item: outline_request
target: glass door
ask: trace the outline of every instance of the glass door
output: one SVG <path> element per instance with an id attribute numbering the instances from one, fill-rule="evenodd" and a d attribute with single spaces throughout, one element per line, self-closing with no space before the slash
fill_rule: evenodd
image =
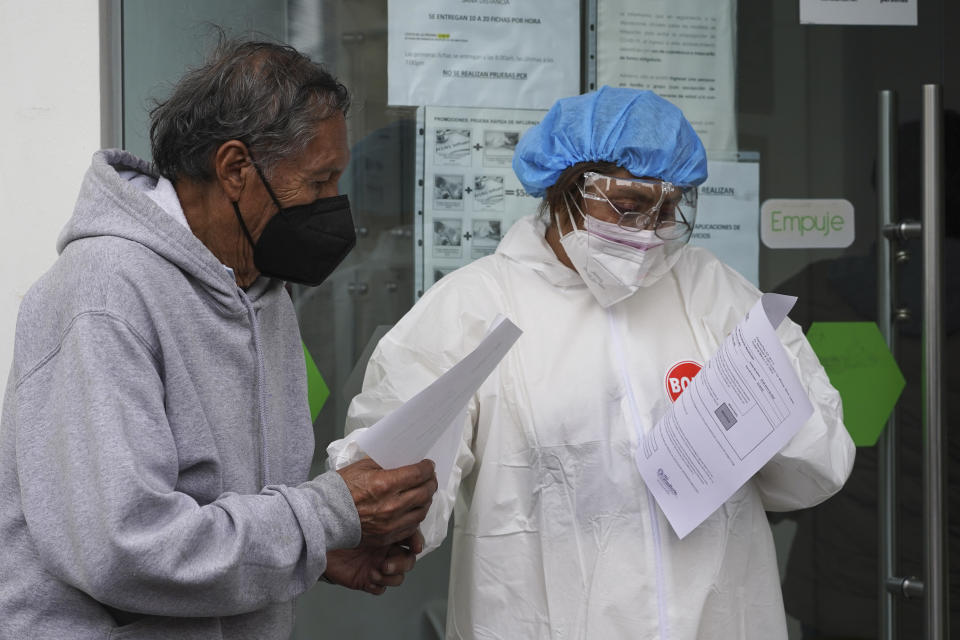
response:
<path id="1" fill-rule="evenodd" d="M 879 559 L 884 555 L 881 487 L 888 477 L 896 495 L 891 576 L 924 578 L 925 522 L 924 499 L 922 242 L 916 236 L 889 244 L 894 282 L 890 309 L 878 311 L 878 253 L 885 251 L 878 219 L 883 181 L 878 96 L 883 90 L 896 93 L 894 221 L 922 218 L 922 85 L 942 86 L 945 224 L 944 242 L 943 377 L 925 382 L 943 384 L 947 418 L 957 414 L 960 382 L 952 357 L 960 347 L 957 219 L 960 89 L 958 85 L 960 4 L 949 0 L 917 0 L 917 26 L 800 24 L 799 0 L 684 0 L 689 15 L 680 25 L 689 54 L 727 28 L 725 72 L 685 84 L 674 74 L 657 91 L 699 91 L 723 107 L 697 113 L 698 121 L 723 121 L 710 161 L 736 159 L 756 162 L 756 209 L 770 203 L 844 201 L 850 242 L 799 242 L 789 247 L 763 235 L 761 211 L 736 233 L 752 247 L 747 257 L 759 288 L 799 297 L 791 317 L 808 330 L 817 323 L 890 322 L 897 360 L 905 382 L 895 409 L 896 437 L 884 446 L 859 446 L 853 473 L 844 490 L 818 507 L 790 514 L 769 514 L 778 548 L 791 639 L 920 638 L 926 625 L 924 598 L 894 596 L 892 612 L 881 625 L 881 602 L 889 597 Z M 314 424 L 317 443 L 313 473 L 322 472 L 327 443 L 341 435 L 348 400 L 359 391 L 366 359 L 377 339 L 411 307 L 416 298 L 417 202 L 423 187 L 417 156 L 422 140 L 415 108 L 388 105 L 388 0 L 256 0 L 211 2 L 123 0 L 124 138 L 126 148 L 148 158 L 146 112 L 151 97 L 162 97 L 168 86 L 212 44 L 207 23 L 219 24 L 234 34 L 253 32 L 287 42 L 326 64 L 354 94 L 348 132 L 353 159 L 340 187 L 350 196 L 358 228 L 358 247 L 328 281 L 315 289 L 293 288 L 302 337 L 331 393 Z M 445 546 L 422 560 L 403 586 L 377 598 L 320 584 L 300 598 L 295 638 L 443 638 L 449 552 Z M 583 68 L 571 69 L 585 91 L 595 87 L 613 31 L 604 28 L 603 16 L 616 4 L 637 15 L 619 25 L 635 34 L 664 17 L 664 0 L 581 0 Z M 958 441 L 945 420 L 949 507 L 947 559 L 960 556 L 960 503 Z M 650 56 L 624 50 L 612 64 L 631 82 L 649 81 L 656 61 Z M 889 392 L 866 373 L 859 385 L 877 389 L 877 404 L 894 403 Z M 943 605 L 951 611 L 960 606 L 960 575 L 955 575 Z M 829 224 L 812 220 L 810 233 L 826 237 Z M 853 422 L 860 416 L 851 404 L 846 415 Z"/>
<path id="2" fill-rule="evenodd" d="M 300 322 L 301 334 L 331 392 L 314 425 L 317 443 L 312 474 L 324 471 L 327 443 L 342 436 L 348 402 L 360 391 L 366 363 L 376 342 L 413 304 L 416 298 L 414 266 L 416 208 L 415 202 L 418 135 L 416 108 L 387 106 L 387 45 L 388 13 L 386 0 L 291 0 L 287 3 L 289 14 L 289 43 L 323 63 L 351 90 L 352 104 L 348 121 L 351 162 L 340 183 L 341 192 L 349 194 L 358 235 L 357 247 L 327 281 L 317 288 L 294 287 L 293 296 Z M 376 598 L 323 583 L 299 598 L 294 640 L 306 640 L 321 637 L 438 639 L 443 637 L 450 545 L 446 544 L 420 561 L 401 587 Z"/>
<path id="3" fill-rule="evenodd" d="M 793 638 L 820 639 L 948 637 L 925 635 L 926 603 L 912 588 L 904 598 L 902 580 L 886 588 L 887 577 L 918 577 L 923 581 L 928 543 L 924 505 L 924 384 L 943 384 L 948 415 L 957 398 L 957 379 L 947 364 L 942 380 L 923 380 L 923 244 L 918 237 L 894 241 L 884 263 L 894 275 L 891 305 L 879 310 L 878 254 L 887 248 L 878 223 L 883 181 L 879 140 L 879 93 L 895 92 L 892 207 L 896 221 L 923 217 L 923 84 L 943 86 L 945 175 L 956 175 L 958 98 L 955 73 L 958 49 L 947 37 L 959 22 L 956 5 L 949 2 L 919 2 L 918 26 L 821 25 L 799 24 L 796 3 L 740 0 L 738 13 L 737 115 L 739 147 L 761 152 L 760 202 L 782 199 L 811 202 L 841 199 L 852 205 L 855 234 L 848 247 L 815 249 L 816 241 L 797 243 L 797 248 L 776 248 L 760 243 L 760 289 L 796 295 L 800 299 L 790 316 L 807 330 L 819 323 L 888 322 L 896 345 L 895 356 L 906 383 L 895 408 L 896 436 L 888 442 L 882 435 L 876 445 L 859 446 L 853 472 L 843 491 L 819 506 L 792 514 L 770 514 L 782 562 L 784 598 Z M 847 426 L 859 422 L 873 405 L 891 406 L 897 390 L 888 387 L 889 370 L 879 365 L 862 372 L 858 384 L 875 391 L 859 401 L 844 396 Z M 942 280 L 948 306 L 956 305 L 957 268 L 949 248 L 956 244 L 957 225 L 950 219 L 958 182 L 944 180 L 947 266 Z M 957 342 L 957 327 L 948 310 L 941 314 L 946 359 Z M 830 372 L 850 350 L 830 351 L 819 354 Z M 896 495 L 886 528 L 883 509 L 884 485 Z M 957 438 L 947 438 L 947 460 L 956 460 Z M 943 606 L 952 612 L 960 599 L 946 592 Z M 954 514 L 946 541 L 953 543 L 959 532 Z M 955 486 L 957 472 L 952 469 L 944 486 Z M 777 219 L 763 215 L 760 224 L 777 225 Z M 890 558 L 890 574 L 884 574 L 883 556 Z M 948 493 L 955 515 L 956 492 Z"/>

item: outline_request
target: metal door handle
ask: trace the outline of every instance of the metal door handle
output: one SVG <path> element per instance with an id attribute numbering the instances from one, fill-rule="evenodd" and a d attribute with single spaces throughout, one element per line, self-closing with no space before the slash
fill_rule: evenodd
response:
<path id="1" fill-rule="evenodd" d="M 941 318 L 943 291 L 943 264 L 942 245 L 943 223 L 943 172 L 942 95 L 940 85 L 923 85 L 923 231 L 923 291 L 924 415 L 924 507 L 926 524 L 925 567 L 925 584 L 927 640 L 946 640 L 948 632 L 946 600 L 947 579 L 945 497 L 944 489 L 945 447 L 942 431 L 943 404 L 941 346 L 943 342 L 943 325 Z"/>
<path id="2" fill-rule="evenodd" d="M 884 236 L 888 238 L 902 240 L 913 238 L 921 237 L 922 233 L 922 226 L 920 222 L 913 220 L 905 220 L 898 223 L 887 223 L 882 225 L 881 229 Z"/>
<path id="3" fill-rule="evenodd" d="M 924 584 L 918 577 L 913 576 L 905 578 L 886 578 L 886 589 L 889 593 L 900 596 L 906 599 L 919 598 L 924 596 Z"/>
<path id="4" fill-rule="evenodd" d="M 900 224 L 896 224 L 897 146 L 896 142 L 897 108 L 896 92 L 887 90 L 879 92 L 878 113 L 878 208 L 880 233 L 877 240 L 878 295 L 877 321 L 889 349 L 896 358 L 896 332 L 893 325 L 893 311 L 894 272 L 892 256 L 892 241 L 899 239 Z M 877 444 L 878 462 L 878 544 L 880 573 L 882 582 L 879 592 L 879 640 L 893 640 L 897 624 L 897 610 L 894 595 L 898 592 L 889 588 L 890 581 L 899 586 L 901 579 L 895 578 L 897 538 L 896 515 L 896 436 L 897 432 L 896 413 L 892 412 Z"/>

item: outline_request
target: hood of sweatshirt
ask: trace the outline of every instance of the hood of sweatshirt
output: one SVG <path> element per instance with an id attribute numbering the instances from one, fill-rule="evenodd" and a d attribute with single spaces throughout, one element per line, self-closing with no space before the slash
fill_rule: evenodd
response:
<path id="1" fill-rule="evenodd" d="M 120 174 L 130 170 L 155 178 L 159 177 L 151 164 L 124 150 L 98 150 L 84 178 L 73 213 L 57 240 L 57 252 L 62 253 L 70 243 L 87 238 L 106 236 L 114 236 L 135 242 L 153 251 L 197 280 L 218 304 L 233 314 L 244 308 L 234 277 L 204 244 L 186 227 L 165 211 L 135 184 Z M 254 303 L 280 282 L 261 276 L 246 291 L 246 296 Z"/>

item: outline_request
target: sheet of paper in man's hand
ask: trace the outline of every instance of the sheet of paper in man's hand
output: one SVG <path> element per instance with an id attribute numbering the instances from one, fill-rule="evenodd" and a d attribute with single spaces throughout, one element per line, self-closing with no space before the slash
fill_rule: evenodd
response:
<path id="1" fill-rule="evenodd" d="M 440 487 L 444 486 L 454 463 L 461 438 L 465 414 L 470 399 L 523 332 L 504 316 L 497 316 L 491 324 L 486 337 L 479 346 L 435 381 L 403 405 L 357 436 L 357 445 L 383 468 L 396 468 L 428 458 L 436 462 L 435 470 Z"/>
<path id="2" fill-rule="evenodd" d="M 797 299 L 777 294 L 764 294 L 727 338 L 669 410 L 644 437 L 636 459 L 644 481 L 679 537 L 683 538 L 721 506 L 787 443 L 813 413 L 813 408 L 775 331 Z"/>

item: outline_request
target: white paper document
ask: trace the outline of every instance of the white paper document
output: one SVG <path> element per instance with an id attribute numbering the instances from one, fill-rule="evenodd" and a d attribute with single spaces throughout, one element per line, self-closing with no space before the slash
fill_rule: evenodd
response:
<path id="1" fill-rule="evenodd" d="M 800 0 L 800 24 L 882 25 L 894 25 L 917 26 L 917 0 Z"/>
<path id="2" fill-rule="evenodd" d="M 737 151 L 737 143 L 735 115 L 737 1 L 731 0 L 599 0 L 597 4 L 597 84 L 651 90 L 680 107 L 700 137 L 708 151 Z"/>
<path id="3" fill-rule="evenodd" d="M 541 200 L 526 193 L 512 169 L 514 151 L 521 136 L 547 113 L 541 110 L 497 109 L 473 109 L 446 107 L 425 107 L 422 129 L 425 133 L 422 181 L 414 188 L 423 190 L 422 206 L 423 220 L 422 250 L 416 251 L 418 285 L 423 291 L 445 275 L 474 260 L 493 253 L 506 232 L 518 219 L 536 212 Z"/>
<path id="4" fill-rule="evenodd" d="M 557 98 L 579 94 L 580 51 L 579 3 L 574 0 L 457 0 L 421 0 L 417 2 L 388 0 L 388 102 L 392 105 L 418 105 L 507 108 L 549 108 Z"/>
<path id="5" fill-rule="evenodd" d="M 767 293 L 763 296 L 731 333 L 671 408 L 645 436 L 637 455 L 637 463 L 646 484 L 678 536 L 683 538 L 707 518 L 742 486 L 788 442 L 813 413 L 813 408 L 775 332 L 795 302 L 795 297 Z"/>
<path id="6" fill-rule="evenodd" d="M 488 334 L 479 346 L 425 389 L 368 429 L 358 433 L 356 440 L 358 447 L 382 467 L 388 469 L 416 463 L 426 458 L 434 460 L 436 475 L 440 486 L 444 486 L 454 463 L 462 433 L 464 416 L 470 399 L 523 332 L 507 318 L 499 316 L 491 325 Z"/>
<path id="7" fill-rule="evenodd" d="M 755 286 L 759 286 L 759 162 L 720 161 L 711 159 L 708 166 L 709 174 L 707 181 L 698 188 L 698 213 L 690 244 L 707 248 L 723 262 L 736 270 Z"/>

